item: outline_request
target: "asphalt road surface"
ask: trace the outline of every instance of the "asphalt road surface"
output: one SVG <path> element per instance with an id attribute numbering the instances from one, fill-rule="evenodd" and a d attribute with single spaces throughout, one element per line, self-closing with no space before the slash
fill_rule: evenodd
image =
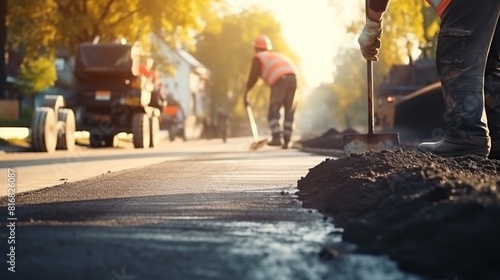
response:
<path id="1" fill-rule="evenodd" d="M 325 158 L 292 150 L 283 150 L 267 147 L 255 152 L 249 152 L 249 139 L 231 139 L 225 144 L 216 140 L 169 144 L 157 150 L 109 149 L 90 151 L 78 158 L 79 165 L 67 168 L 67 179 L 45 189 L 42 183 L 34 191 L 16 194 L 14 203 L 8 208 L 8 196 L 0 198 L 0 279 L 104 279 L 109 280 L 176 279 L 417 279 L 423 278 L 401 272 L 388 258 L 354 254 L 352 246 L 341 241 L 341 230 L 335 227 L 331 220 L 311 209 L 304 209 L 295 196 L 297 180 Z M 2 187 L 8 188 L 9 166 L 14 167 L 18 181 L 33 182 L 44 175 L 56 180 L 60 173 L 36 171 L 47 167 L 47 163 L 64 164 L 66 157 L 58 153 L 47 157 L 22 154 L 8 154 L 10 160 L 2 159 Z M 78 168 L 92 170 L 79 176 L 71 174 Z"/>

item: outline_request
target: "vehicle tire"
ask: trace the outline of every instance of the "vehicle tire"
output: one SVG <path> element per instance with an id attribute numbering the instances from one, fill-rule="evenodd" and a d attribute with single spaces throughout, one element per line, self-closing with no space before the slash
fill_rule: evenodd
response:
<path id="1" fill-rule="evenodd" d="M 31 145 L 34 151 L 41 152 L 46 152 L 51 153 L 55 151 L 57 143 L 57 126 L 55 114 L 53 109 L 48 107 L 37 107 L 33 115 L 31 126 L 30 139 L 31 137 Z"/>
<path id="2" fill-rule="evenodd" d="M 115 145 L 115 135 L 107 135 L 103 136 L 103 146 L 106 147 L 117 147 L 117 145 Z"/>
<path id="3" fill-rule="evenodd" d="M 91 147 L 94 148 L 99 148 L 103 146 L 104 137 L 102 134 L 98 133 L 96 133 L 90 132 L 89 141 Z"/>
<path id="4" fill-rule="evenodd" d="M 76 130 L 75 116 L 72 110 L 67 108 L 60 108 L 58 114 L 58 132 L 57 143 L 56 148 L 60 150 L 66 150 L 70 151 L 74 150 L 75 146 L 75 139 L 74 135 Z"/>
<path id="5" fill-rule="evenodd" d="M 187 141 L 186 132 L 185 134 L 185 130 L 184 128 L 180 128 L 178 133 L 181 138 L 184 141 L 182 142 L 186 142 Z"/>
<path id="6" fill-rule="evenodd" d="M 142 148 L 147 149 L 150 145 L 150 131 L 149 116 L 145 113 L 135 113 L 132 117 L 132 121 L 131 125 L 133 137 L 133 143 L 135 148 Z"/>
<path id="7" fill-rule="evenodd" d="M 84 127 L 85 123 L 85 119 L 86 111 L 85 107 L 80 106 L 76 109 L 75 113 L 76 129 L 79 131 Z"/>
<path id="8" fill-rule="evenodd" d="M 46 95 L 43 100 L 42 103 L 41 107 L 48 107 L 53 109 L 55 114 L 58 114 L 60 108 L 64 107 L 65 106 L 64 97 L 61 95 Z"/>
<path id="9" fill-rule="evenodd" d="M 160 144 L 160 136 L 161 138 L 160 131 L 160 124 L 159 117 L 153 116 L 154 117 L 150 118 L 150 147 L 152 147 L 154 148 L 159 146 Z"/>
<path id="10" fill-rule="evenodd" d="M 169 139 L 172 143 L 176 138 L 177 134 L 177 129 L 176 124 L 171 124 L 168 130 L 169 138 Z"/>

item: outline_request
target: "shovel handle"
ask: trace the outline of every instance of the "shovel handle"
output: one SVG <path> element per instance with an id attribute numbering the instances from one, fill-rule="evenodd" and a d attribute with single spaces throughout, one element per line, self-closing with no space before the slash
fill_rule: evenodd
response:
<path id="1" fill-rule="evenodd" d="M 367 60 L 367 77 L 368 99 L 368 134 L 373 134 L 374 132 L 374 101 L 373 103 L 374 96 L 373 75 L 373 61 L 371 61 Z"/>
<path id="2" fill-rule="evenodd" d="M 248 116 L 251 129 L 252 135 L 254 139 L 254 142 L 257 142 L 258 138 L 258 132 L 254 116 L 251 108 L 250 105 L 246 105 L 247 114 Z"/>
<path id="3" fill-rule="evenodd" d="M 367 82 L 368 104 L 368 134 L 373 134 L 374 132 L 374 105 L 373 101 L 374 97 L 373 74 L 373 61 L 367 60 Z M 365 0 L 365 13 L 366 17 L 368 17 L 368 13 L 369 5 L 368 0 Z"/>

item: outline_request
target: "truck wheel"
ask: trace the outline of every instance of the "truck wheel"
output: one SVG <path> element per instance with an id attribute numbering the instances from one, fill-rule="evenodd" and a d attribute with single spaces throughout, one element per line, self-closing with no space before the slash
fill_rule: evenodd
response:
<path id="1" fill-rule="evenodd" d="M 103 138 L 103 146 L 106 147 L 118 147 L 117 142 L 115 146 L 115 135 L 105 135 Z"/>
<path id="2" fill-rule="evenodd" d="M 150 131 L 149 116 L 145 113 L 135 113 L 132 117 L 132 123 L 131 125 L 133 137 L 133 143 L 135 148 L 142 148 L 147 149 L 150 145 Z"/>
<path id="3" fill-rule="evenodd" d="M 90 137 L 89 140 L 91 147 L 95 148 L 108 147 L 117 147 L 117 141 L 115 146 L 115 135 L 103 135 L 100 133 L 90 133 Z"/>
<path id="4" fill-rule="evenodd" d="M 85 123 L 85 118 L 86 110 L 84 107 L 80 106 L 76 109 L 75 114 L 75 116 L 76 126 L 78 130 L 82 130 L 80 129 L 83 128 Z"/>
<path id="5" fill-rule="evenodd" d="M 64 97 L 61 95 L 45 95 L 41 106 L 44 107 L 48 107 L 53 109 L 56 114 L 58 114 L 59 110 L 59 108 L 61 108 L 65 106 Z"/>
<path id="6" fill-rule="evenodd" d="M 102 144 L 104 140 L 104 136 L 102 134 L 98 133 L 94 133 L 90 132 L 89 141 L 91 147 L 93 148 L 97 148 L 102 147 Z"/>
<path id="7" fill-rule="evenodd" d="M 74 135 L 76 128 L 75 117 L 73 111 L 70 109 L 64 108 L 60 108 L 58 114 L 58 133 L 56 149 L 72 151 L 75 147 L 75 139 Z"/>
<path id="8" fill-rule="evenodd" d="M 172 143 L 176 138 L 177 134 L 177 128 L 175 123 L 173 124 L 172 124 L 168 130 L 169 138 L 169 139 Z"/>
<path id="9" fill-rule="evenodd" d="M 55 114 L 53 108 L 43 107 L 37 107 L 33 115 L 31 126 L 30 139 L 31 137 L 31 145 L 34 151 L 41 152 L 46 152 L 51 153 L 55 151 L 57 142 L 57 127 Z"/>
<path id="10" fill-rule="evenodd" d="M 150 147 L 152 147 L 154 148 L 159 146 L 160 142 L 160 126 L 159 117 L 153 116 L 154 117 L 150 118 Z"/>

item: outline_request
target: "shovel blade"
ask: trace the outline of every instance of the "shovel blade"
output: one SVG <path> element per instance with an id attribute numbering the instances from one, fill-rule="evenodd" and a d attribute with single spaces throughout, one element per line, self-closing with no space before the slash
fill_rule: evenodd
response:
<path id="1" fill-rule="evenodd" d="M 262 140 L 255 142 L 253 142 L 250 146 L 250 150 L 256 150 L 261 148 L 265 146 L 267 143 L 268 142 L 267 139 L 262 139 Z"/>
<path id="2" fill-rule="evenodd" d="M 393 150 L 400 150 L 400 143 L 399 134 L 395 133 L 390 134 L 364 134 L 348 135 L 344 135 L 344 153 L 346 157 L 353 153 L 360 153 L 370 151 Z"/>

